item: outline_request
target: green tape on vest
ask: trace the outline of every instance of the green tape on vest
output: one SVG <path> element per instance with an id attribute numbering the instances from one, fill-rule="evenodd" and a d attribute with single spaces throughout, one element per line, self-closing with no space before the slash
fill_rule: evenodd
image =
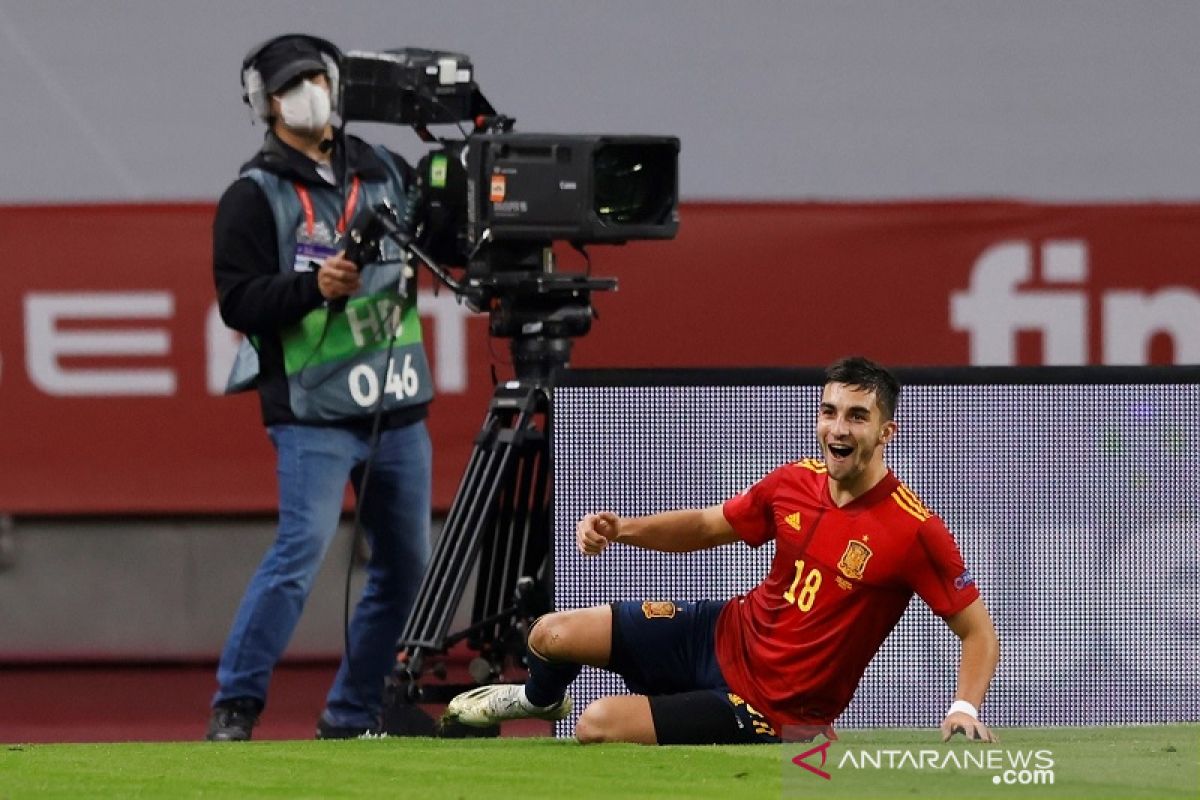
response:
<path id="1" fill-rule="evenodd" d="M 282 340 L 286 373 L 291 376 L 308 367 L 357 358 L 361 355 L 387 349 L 392 338 L 398 346 L 422 342 L 421 323 L 414 299 L 410 299 L 401 307 L 399 295 L 389 290 L 370 295 L 351 299 L 343 311 L 331 312 L 323 308 L 309 313 L 299 323 L 284 330 Z"/>

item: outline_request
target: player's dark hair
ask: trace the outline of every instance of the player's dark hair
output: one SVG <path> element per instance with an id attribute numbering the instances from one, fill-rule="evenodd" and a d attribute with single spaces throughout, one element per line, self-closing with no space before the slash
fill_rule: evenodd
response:
<path id="1" fill-rule="evenodd" d="M 864 357 L 853 356 L 841 359 L 830 365 L 825 372 L 825 383 L 841 383 L 860 390 L 874 392 L 878 405 L 886 421 L 894 419 L 900 392 L 900 384 L 892 373 L 882 366 Z"/>

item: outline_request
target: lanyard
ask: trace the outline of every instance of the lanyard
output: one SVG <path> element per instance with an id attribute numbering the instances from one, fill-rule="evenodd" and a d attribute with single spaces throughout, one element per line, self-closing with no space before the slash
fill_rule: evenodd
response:
<path id="1" fill-rule="evenodd" d="M 353 217 L 357 205 L 360 188 L 360 182 L 357 175 L 352 178 L 351 189 L 342 214 L 336 225 L 336 231 L 339 237 L 344 234 L 349 222 Z M 299 183 L 293 183 L 295 190 L 302 205 L 305 216 L 307 234 L 312 237 L 315 227 L 315 215 L 311 198 L 307 188 Z"/>

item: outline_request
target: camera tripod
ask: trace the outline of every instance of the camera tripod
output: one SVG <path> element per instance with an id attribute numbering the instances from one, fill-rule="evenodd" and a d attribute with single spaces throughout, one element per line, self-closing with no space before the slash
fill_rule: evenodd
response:
<path id="1" fill-rule="evenodd" d="M 398 645 L 397 665 L 386 685 L 383 730 L 392 735 L 433 735 L 433 720 L 415 705 L 418 701 L 445 702 L 459 692 L 498 679 L 507 664 L 519 664 L 524 655 L 527 627 L 550 608 L 550 483 L 549 460 L 551 388 L 553 373 L 567 363 L 572 341 L 567 337 L 517 335 L 510 344 L 517 379 L 497 385 L 426 572 Z M 449 647 L 465 639 L 478 654 L 468 669 L 475 683 L 426 685 L 421 681 L 428 668 L 439 677 L 445 677 L 444 654 Z M 462 600 L 472 568 L 478 566 L 472 621 L 464 630 L 450 633 L 453 617 Z M 438 731 L 443 735 L 498 735 L 498 728 L 477 730 Z"/>

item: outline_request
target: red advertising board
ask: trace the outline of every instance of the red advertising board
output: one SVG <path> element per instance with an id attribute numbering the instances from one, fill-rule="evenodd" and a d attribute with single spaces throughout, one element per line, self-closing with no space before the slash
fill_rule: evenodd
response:
<path id="1" fill-rule="evenodd" d="M 1200 363 L 1200 204 L 1079 205 L 967 202 L 852 204 L 686 204 L 677 240 L 593 249 L 591 273 L 619 278 L 619 289 L 593 297 L 599 315 L 590 334 L 576 341 L 573 362 L 579 366 L 812 366 L 858 352 L 892 365 Z M 212 204 L 2 207 L 0 229 L 13 279 L 0 302 L 0 514 L 235 513 L 275 508 L 272 458 L 253 395 L 223 396 L 220 390 L 234 341 L 216 316 L 210 268 Z M 491 393 L 493 368 L 502 380 L 510 375 L 507 340 L 488 341 L 486 318 L 468 312 L 425 276 L 425 335 L 438 393 L 429 418 L 435 445 L 435 506 L 448 507 Z M 567 251 L 558 265 L 562 271 L 583 271 L 583 258 Z"/>

